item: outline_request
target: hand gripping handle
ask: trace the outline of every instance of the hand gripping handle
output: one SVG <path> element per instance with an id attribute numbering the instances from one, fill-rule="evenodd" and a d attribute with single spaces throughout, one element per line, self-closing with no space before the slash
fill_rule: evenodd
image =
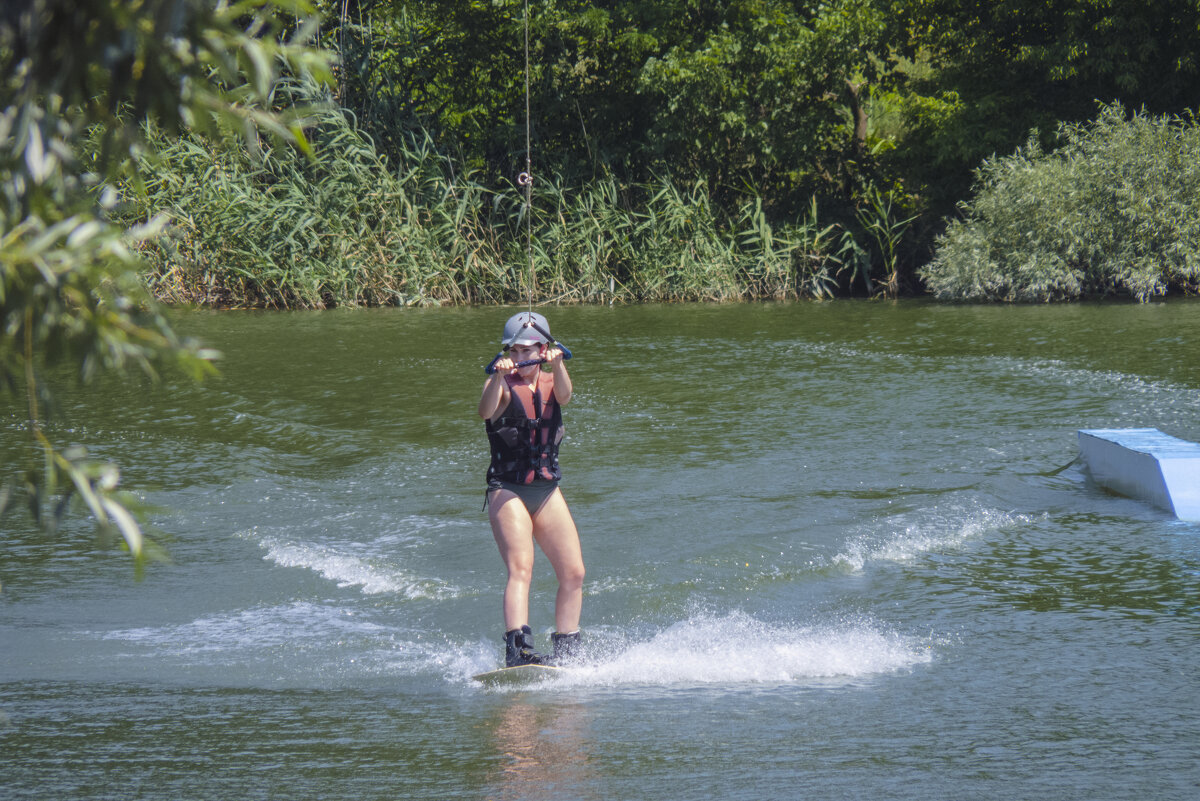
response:
<path id="1" fill-rule="evenodd" d="M 500 351 L 484 369 L 489 376 L 495 372 L 495 364 L 505 355 L 505 351 Z M 535 359 L 531 360 L 527 360 L 516 363 L 516 367 L 521 368 L 534 365 L 546 363 L 546 359 Z M 569 360 L 574 357 L 570 350 L 560 343 L 555 342 L 554 344 L 562 351 L 564 360 Z"/>

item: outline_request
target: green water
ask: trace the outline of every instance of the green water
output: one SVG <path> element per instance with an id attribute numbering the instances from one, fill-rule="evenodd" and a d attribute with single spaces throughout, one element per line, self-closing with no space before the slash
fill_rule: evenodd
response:
<path id="1" fill-rule="evenodd" d="M 593 660 L 563 683 L 526 692 L 485 692 L 469 678 L 500 660 L 502 568 L 481 508 L 486 445 L 474 406 L 508 309 L 396 310 L 300 314 L 185 313 L 177 325 L 224 352 L 222 376 L 203 385 L 101 385 L 67 392 L 57 420 L 61 433 L 124 465 L 124 482 L 159 510 L 152 516 L 173 558 L 136 583 L 123 556 L 97 547 L 84 520 L 52 540 L 5 519 L 0 578 L 0 799 L 151 799 L 341 798 L 752 799 L 1189 799 L 1200 797 L 1200 526 L 1094 487 L 1074 460 L 1077 428 L 1150 427 L 1200 441 L 1200 304 L 992 307 L 838 302 L 808 304 L 545 309 L 554 331 L 575 353 L 562 486 L 580 526 L 588 569 L 583 618 Z M 544 559 L 536 567 L 531 621 L 541 639 L 550 631 L 554 584 Z M 23 437 L 16 412 L 6 418 L 0 457 L 12 459 Z"/>

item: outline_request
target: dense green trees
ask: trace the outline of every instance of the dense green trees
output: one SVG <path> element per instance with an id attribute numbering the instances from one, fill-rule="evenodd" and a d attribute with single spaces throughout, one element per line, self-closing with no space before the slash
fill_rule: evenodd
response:
<path id="1" fill-rule="evenodd" d="M 966 193 L 970 170 L 988 156 L 1006 154 L 1023 144 L 1031 128 L 1041 130 L 1046 146 L 1060 123 L 1080 122 L 1095 116 L 1098 103 L 1122 102 L 1129 111 L 1143 110 L 1153 114 L 1173 114 L 1200 107 L 1200 2 L 1189 0 L 996 0 L 981 3 L 959 0 L 898 0 L 893 4 L 902 26 L 894 43 L 899 53 L 928 66 L 927 71 L 910 73 L 903 86 L 911 98 L 908 132 L 898 155 L 899 169 L 928 188 L 940 202 L 939 212 Z"/>
<path id="2" fill-rule="evenodd" d="M 539 294 L 548 298 L 637 300 L 815 296 L 882 286 L 894 293 L 908 196 L 892 186 L 874 187 L 873 152 L 882 142 L 868 120 L 869 79 L 883 67 L 884 18 L 865 0 L 840 0 L 817 12 L 781 2 L 741 0 L 713 5 L 687 2 L 534 3 L 529 17 L 531 130 L 536 192 L 533 217 Z M 525 16 L 521 3 L 372 2 L 326 7 L 325 42 L 342 53 L 337 100 L 351 109 L 351 127 L 323 118 L 345 151 L 322 145 L 315 165 L 304 167 L 283 151 L 256 165 L 240 154 L 199 144 L 162 147 L 154 181 L 137 214 L 169 209 L 181 222 L 182 260 L 163 248 L 151 252 L 162 287 L 175 297 L 228 297 L 232 302 L 313 305 L 335 303 L 515 300 L 527 290 L 522 203 L 512 184 L 525 159 Z M 373 182 L 346 168 L 369 149 L 390 172 Z M 336 212 L 347 191 L 379 202 L 346 215 Z M 235 226 L 225 208 L 239 208 L 244 219 Z"/>
<path id="3" fill-rule="evenodd" d="M 1175 113 L 1200 104 L 1200 4 L 1194 0 L 1003 0 L 985 3 L 956 0 L 721 0 L 704 4 L 685 0 L 560 1 L 530 4 L 533 128 L 542 167 L 569 178 L 593 176 L 600 165 L 623 181 L 636 182 L 668 172 L 685 183 L 702 177 L 711 188 L 761 192 L 772 206 L 803 209 L 814 186 L 831 195 L 856 189 L 837 179 L 847 160 L 884 170 L 914 192 L 959 200 L 971 171 L 989 154 L 1011 152 L 1034 127 L 1049 133 L 1059 124 L 1093 117 L 1098 100 L 1156 113 Z M 427 128 L 444 151 L 489 176 L 511 176 L 523 147 L 523 3 L 367 0 L 345 5 L 329 1 L 326 42 L 344 50 L 344 99 L 386 155 L 397 124 Z M 870 150 L 895 153 L 880 166 Z"/>
<path id="4" fill-rule="evenodd" d="M 668 173 L 685 185 L 699 179 L 727 197 L 754 191 L 790 199 L 804 209 L 813 186 L 837 180 L 841 161 L 862 154 L 868 131 L 855 138 L 855 114 L 869 102 L 869 87 L 884 67 L 888 48 L 886 15 L 870 0 L 840 0 L 817 4 L 754 0 L 696 3 L 689 0 L 533 3 L 529 9 L 531 108 L 535 152 L 542 170 L 575 182 L 607 173 L 634 184 Z M 513 177 L 524 152 L 524 11 L 521 3 L 405 2 L 398 0 L 361 0 L 342 18 L 339 6 L 329 9 L 330 23 L 340 26 L 324 39 L 345 54 L 342 98 L 387 156 L 399 126 L 420 127 L 431 132 L 438 145 L 489 180 Z"/>
<path id="5" fill-rule="evenodd" d="M 692 42 L 677 45 L 645 63 L 639 77 L 639 96 L 655 110 L 645 140 L 657 168 L 690 180 L 698 178 L 736 194 L 755 193 L 789 210 L 801 209 L 814 192 L 843 197 L 853 196 L 869 147 L 866 112 L 870 84 L 878 72 L 879 57 L 886 54 L 884 19 L 867 1 L 844 0 L 799 12 L 793 4 L 757 2 L 730 3 L 721 22 Z"/>
<path id="6" fill-rule="evenodd" d="M 688 194 L 697 186 L 732 241 L 739 207 L 755 202 L 775 226 L 798 223 L 816 198 L 824 221 L 851 235 L 870 263 L 864 285 L 920 291 L 911 271 L 930 257 L 934 238 L 970 190 L 973 171 L 986 158 L 1013 152 L 1036 129 L 1043 147 L 1054 147 L 1057 126 L 1092 119 L 1101 103 L 1122 102 L 1128 110 L 1179 114 L 1200 104 L 1200 2 L 1196 0 L 1000 0 L 984 3 L 961 0 L 721 0 L 704 4 L 688 0 L 549 0 L 530 4 L 531 109 L 535 172 L 551 180 L 556 193 L 581 191 L 596 181 L 615 180 L 623 207 L 631 211 L 655 195 L 662 179 Z M 401 163 L 414 138 L 427 140 L 484 188 L 503 189 L 522 168 L 524 145 L 524 12 L 523 3 L 380 0 L 328 2 L 325 41 L 344 55 L 340 97 L 389 163 Z M 881 247 L 871 230 L 899 231 L 898 223 L 915 215 L 914 222 Z M 847 259 L 842 276 L 862 272 Z M 873 219 L 882 208 L 892 216 L 883 222 Z"/>
<path id="7" fill-rule="evenodd" d="M 174 239 L 148 250 L 164 295 L 266 305 L 513 300 L 525 292 L 529 261 L 546 280 L 537 292 L 545 299 L 723 298 L 924 291 L 916 269 L 933 257 L 938 235 L 970 193 L 973 171 L 986 159 L 1013 152 L 1033 131 L 1044 149 L 1056 147 L 1055 130 L 1096 116 L 1099 102 L 1123 102 L 1130 111 L 1181 113 L 1197 105 L 1200 1 L 1046 0 L 813 0 L 544 0 L 527 5 L 521 0 L 320 0 L 321 41 L 340 57 L 332 103 L 347 110 L 345 122 L 322 116 L 323 146 L 314 164 L 269 147 L 265 159 L 192 140 L 166 143 L 161 161 L 143 163 L 155 191 L 125 208 L 131 223 L 165 210 L 181 221 Z M 527 214 L 513 181 L 525 165 L 527 99 L 536 202 Z M 223 223 L 232 204 L 257 216 L 238 225 Z M 522 225 L 531 220 L 537 245 L 531 259 L 524 251 Z M 198 184 L 194 171 L 220 165 L 219 179 Z M 663 270 L 655 257 L 686 265 Z"/>

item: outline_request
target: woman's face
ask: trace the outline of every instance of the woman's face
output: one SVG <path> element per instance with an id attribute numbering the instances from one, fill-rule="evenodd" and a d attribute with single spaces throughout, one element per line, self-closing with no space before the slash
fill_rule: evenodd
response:
<path id="1" fill-rule="evenodd" d="M 515 362 L 519 362 L 537 359 L 541 358 L 544 352 L 545 344 L 518 344 L 510 347 L 509 352 L 510 358 Z"/>

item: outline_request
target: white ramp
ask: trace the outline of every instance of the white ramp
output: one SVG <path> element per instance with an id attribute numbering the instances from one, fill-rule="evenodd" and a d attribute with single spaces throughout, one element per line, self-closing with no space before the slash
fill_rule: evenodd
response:
<path id="1" fill-rule="evenodd" d="M 1078 430 L 1078 438 L 1081 457 L 1092 478 L 1100 485 L 1119 494 L 1146 501 L 1173 513 L 1179 520 L 1200 521 L 1200 444 L 1169 436 L 1154 428 L 1112 429 Z"/>

